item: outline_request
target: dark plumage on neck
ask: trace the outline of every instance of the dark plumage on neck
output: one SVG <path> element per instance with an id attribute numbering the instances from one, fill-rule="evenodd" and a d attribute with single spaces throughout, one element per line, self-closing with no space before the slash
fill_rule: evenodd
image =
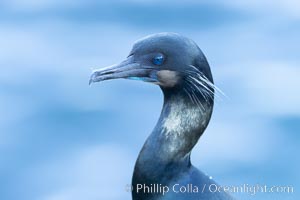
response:
<path id="1" fill-rule="evenodd" d="M 176 88 L 176 90 L 162 88 L 164 95 L 164 102 L 161 114 L 157 123 L 153 131 L 146 141 L 140 153 L 136 163 L 132 182 L 134 187 L 138 184 L 167 184 L 174 178 L 188 170 L 191 166 L 190 159 L 190 154 L 192 149 L 204 131 L 207 126 L 211 116 L 213 107 L 213 99 L 206 99 L 199 93 L 196 94 L 203 107 L 201 107 L 188 96 L 185 91 Z M 133 191 L 133 199 L 151 199 L 153 194 L 138 194 Z"/>

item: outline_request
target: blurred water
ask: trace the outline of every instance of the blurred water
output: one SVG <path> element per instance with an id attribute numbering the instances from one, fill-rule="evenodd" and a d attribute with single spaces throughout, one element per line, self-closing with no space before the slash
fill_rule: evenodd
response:
<path id="1" fill-rule="evenodd" d="M 125 192 L 124 186 L 131 181 L 133 166 L 139 150 L 147 136 L 151 131 L 159 115 L 162 102 L 162 95 L 158 87 L 138 82 L 122 80 L 107 82 L 89 87 L 88 80 L 92 68 L 109 65 L 120 61 L 126 57 L 133 42 L 141 37 L 155 32 L 170 31 L 178 32 L 195 40 L 207 56 L 211 66 L 216 84 L 226 93 L 229 98 L 218 101 L 209 127 L 192 154 L 193 163 L 223 185 L 260 184 L 294 186 L 294 194 L 233 194 L 241 199 L 296 199 L 300 197 L 296 189 L 300 186 L 298 169 L 300 161 L 296 154 L 299 150 L 300 114 L 299 76 L 300 26 L 299 3 L 291 1 L 245 1 L 241 3 L 217 0 L 200 3 L 196 1 L 168 1 L 162 2 L 149 0 L 142 3 L 135 1 L 109 1 L 100 3 L 95 1 L 53 1 L 43 0 L 11 1 L 5 0 L 0 2 L 0 110 L 2 114 L 0 118 L 0 200 L 21 200 L 131 199 L 130 194 Z"/>

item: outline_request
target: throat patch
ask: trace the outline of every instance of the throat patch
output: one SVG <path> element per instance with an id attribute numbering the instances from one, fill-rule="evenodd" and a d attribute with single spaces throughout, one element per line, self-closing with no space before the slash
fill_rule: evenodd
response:
<path id="1" fill-rule="evenodd" d="M 173 87 L 179 82 L 179 78 L 180 78 L 178 73 L 174 71 L 168 70 L 161 70 L 157 72 L 157 77 L 159 81 L 159 83 L 158 84 L 164 87 Z"/>

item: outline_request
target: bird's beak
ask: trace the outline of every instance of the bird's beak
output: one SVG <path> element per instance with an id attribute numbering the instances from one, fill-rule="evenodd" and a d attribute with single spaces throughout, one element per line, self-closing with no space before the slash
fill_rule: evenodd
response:
<path id="1" fill-rule="evenodd" d="M 110 66 L 96 70 L 94 70 L 90 78 L 89 83 L 89 84 L 106 80 L 122 78 L 128 79 L 139 80 L 155 83 L 157 82 L 157 77 L 156 72 L 153 68 L 149 67 L 142 66 L 142 65 L 136 62 L 133 62 L 131 57 L 128 57 L 127 59 L 120 63 L 115 65 Z"/>

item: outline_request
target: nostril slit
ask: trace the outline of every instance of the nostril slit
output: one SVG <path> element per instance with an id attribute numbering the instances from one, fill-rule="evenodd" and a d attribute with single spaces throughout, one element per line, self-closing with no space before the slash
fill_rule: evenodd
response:
<path id="1" fill-rule="evenodd" d="M 100 74 L 102 75 L 109 75 L 114 73 L 114 71 L 110 71 L 112 70 L 108 71 L 105 71 Z"/>

